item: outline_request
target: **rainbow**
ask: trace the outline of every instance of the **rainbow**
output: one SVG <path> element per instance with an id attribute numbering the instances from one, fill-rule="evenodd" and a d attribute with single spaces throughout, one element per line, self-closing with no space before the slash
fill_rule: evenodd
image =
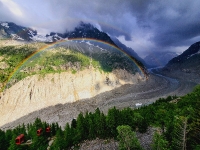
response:
<path id="1" fill-rule="evenodd" d="M 146 76 L 146 72 L 145 72 L 144 68 L 142 68 L 139 64 L 139 63 L 136 59 L 132 57 L 124 51 L 115 45 L 109 43 L 104 41 L 91 38 L 70 38 L 67 40 L 72 41 L 84 41 L 82 40 L 90 41 L 99 42 L 114 48 L 125 54 L 128 58 L 132 60 L 138 68 L 140 73 L 144 74 L 142 75 L 145 76 Z"/>
<path id="2" fill-rule="evenodd" d="M 46 45 L 37 50 L 26 58 L 19 63 L 14 69 L 12 73 L 11 72 L 7 80 L 4 88 L 6 87 L 7 83 L 9 83 L 12 78 L 24 64 L 28 61 L 34 56 L 39 53 L 57 44 L 58 44 L 69 41 L 90 41 L 99 42 L 112 47 L 118 50 L 123 53 L 133 61 L 138 68 L 140 73 L 142 73 L 142 76 L 146 76 L 146 74 L 144 70 L 133 57 L 129 56 L 128 54 L 118 47 L 107 42 L 100 40 L 89 38 L 75 38 L 71 39 L 70 37 L 70 39 L 62 40 Z"/>

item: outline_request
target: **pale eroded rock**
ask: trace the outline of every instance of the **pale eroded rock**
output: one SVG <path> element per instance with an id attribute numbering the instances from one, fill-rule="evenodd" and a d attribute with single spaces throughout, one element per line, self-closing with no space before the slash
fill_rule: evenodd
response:
<path id="1" fill-rule="evenodd" d="M 90 98 L 95 96 L 103 92 L 109 91 L 122 85 L 127 84 L 133 84 L 138 82 L 141 78 L 139 74 L 133 75 L 129 73 L 125 70 L 115 70 L 111 73 L 102 73 L 99 71 L 92 68 L 82 71 L 76 73 L 75 75 L 70 72 L 65 72 L 58 74 L 48 74 L 43 77 L 38 75 L 30 76 L 17 83 L 10 88 L 5 90 L 1 95 L 0 102 L 0 113 L 1 119 L 0 126 L 13 121 L 25 115 L 34 111 L 39 110 L 46 107 L 55 105 L 60 103 L 61 104 L 74 102 L 86 98 Z"/>

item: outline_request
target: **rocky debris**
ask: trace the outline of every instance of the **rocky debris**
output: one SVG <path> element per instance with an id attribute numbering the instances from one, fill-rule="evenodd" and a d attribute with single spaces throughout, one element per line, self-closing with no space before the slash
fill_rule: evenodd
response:
<path id="1" fill-rule="evenodd" d="M 80 112 L 84 113 L 87 111 L 94 112 L 97 107 L 106 114 L 108 109 L 114 106 L 119 109 L 121 109 L 125 107 L 129 107 L 134 108 L 136 103 L 148 104 L 153 102 L 157 99 L 161 97 L 166 97 L 170 95 L 184 95 L 195 86 L 187 82 L 183 82 L 183 80 L 178 81 L 180 85 L 176 90 L 172 89 L 173 85 L 169 81 L 162 77 L 150 74 L 150 76 L 148 80 L 144 82 L 140 82 L 136 84 L 131 85 L 131 84 L 124 85 L 120 87 L 113 90 L 102 93 L 94 97 L 71 103 L 59 104 L 42 109 L 31 113 L 5 125 L 0 128 L 4 130 L 16 127 L 20 124 L 26 124 L 34 121 L 38 116 L 43 121 L 45 121 L 49 123 L 58 122 L 60 126 L 64 129 L 66 122 L 71 123 L 72 119 L 77 117 Z M 151 149 L 151 145 L 153 137 L 154 131 L 157 130 L 153 128 L 149 128 L 147 132 L 143 134 L 137 132 L 136 134 L 141 145 L 145 150 Z M 97 142 L 94 140 L 91 145 L 91 149 L 103 147 L 102 149 L 110 148 L 117 145 L 116 141 L 112 142 L 110 147 L 103 142 L 104 140 L 100 141 L 102 142 Z M 86 149 L 90 146 L 90 141 L 86 141 L 81 148 Z M 158 88 L 163 86 L 164 84 L 164 88 Z"/>
<path id="2" fill-rule="evenodd" d="M 117 141 L 113 139 L 101 139 L 97 138 L 94 140 L 86 140 L 79 144 L 79 150 L 118 150 L 119 148 L 119 146 L 118 141 Z M 154 133 L 156 130 L 155 128 L 149 127 L 146 133 L 142 133 L 136 132 L 136 135 L 140 143 L 141 147 L 145 150 L 151 150 L 151 146 L 153 141 L 153 137 Z M 76 147 L 71 147 L 71 150 L 74 150 L 75 148 Z"/>
<path id="3" fill-rule="evenodd" d="M 28 73 L 37 72 L 45 68 L 43 67 L 45 66 L 41 66 L 37 64 L 33 67 L 26 67 L 19 71 L 21 72 Z"/>
<path id="4" fill-rule="evenodd" d="M 108 109 L 114 106 L 119 109 L 121 109 L 125 107 L 129 107 L 134 108 L 136 103 L 148 104 L 153 102 L 157 99 L 162 97 L 166 97 L 170 95 L 184 95 L 191 91 L 195 85 L 191 82 L 181 79 L 183 72 L 179 71 L 176 75 L 177 76 L 179 75 L 178 85 L 174 90 L 174 82 L 170 81 L 169 77 L 165 78 L 163 76 L 159 76 L 151 74 L 150 75 L 149 79 L 144 82 L 140 82 L 136 84 L 127 84 L 109 91 L 99 94 L 91 98 L 85 99 L 71 103 L 59 104 L 41 109 L 37 111 L 27 114 L 27 115 L 15 120 L 14 122 L 10 122 L 1 127 L 1 129 L 5 130 L 9 128 L 13 128 L 23 123 L 26 124 L 34 121 L 38 117 L 45 121 L 49 123 L 58 122 L 63 129 L 68 121 L 69 124 L 72 120 L 72 119 L 77 117 L 80 112 L 84 113 L 87 111 L 94 112 L 97 107 L 106 114 Z M 141 141 L 151 141 L 152 137 L 154 129 L 149 128 L 145 136 L 141 136 L 138 132 L 137 134 L 140 141 L 144 148 L 150 149 L 150 142 L 147 144 Z M 190 74 L 184 73 L 184 78 L 186 74 L 191 77 L 192 73 Z M 23 111 L 23 106 L 18 106 L 21 108 L 20 111 Z M 10 109 L 8 108 L 6 113 L 10 113 Z M 59 81 L 53 75 L 55 81 Z M 29 109 L 33 106 L 32 105 L 28 105 Z M 106 81 L 106 77 L 105 75 L 104 81 Z M 1 103 L 3 102 L 1 98 Z M 40 90 L 42 89 L 37 89 Z M 1 111 L 2 113 L 2 108 Z"/>
<path id="5" fill-rule="evenodd" d="M 173 100 L 168 103 L 176 103 L 181 100 L 180 96 L 179 98 Z"/>
<path id="6" fill-rule="evenodd" d="M 31 145 L 32 143 L 32 139 L 28 140 L 27 140 L 25 144 L 26 145 Z"/>
<path id="7" fill-rule="evenodd" d="M 58 66 L 52 66 L 54 65 L 50 66 L 55 70 L 53 71 L 63 70 L 61 71 L 66 71 L 71 69 L 72 70 L 80 71 L 81 69 L 81 64 L 80 62 L 76 62 L 72 63 L 73 62 L 68 62 L 68 63 Z M 37 73 L 38 72 L 44 69 L 45 67 L 46 66 L 41 66 L 37 64 L 36 65 L 32 67 L 32 66 L 30 67 L 26 67 L 20 70 L 20 72 L 30 73 L 35 72 Z"/>
<path id="8" fill-rule="evenodd" d="M 89 98 L 82 99 L 73 103 L 61 101 L 54 105 L 47 107 L 51 102 L 46 101 L 46 107 L 29 113 L 25 113 L 34 107 L 43 104 L 41 99 L 38 99 L 38 105 L 35 103 L 28 103 L 28 106 L 15 105 L 16 108 L 20 106 L 20 110 L 13 115 L 15 121 L 10 121 L 7 119 L 12 117 L 10 116 L 6 117 L 6 122 L 5 120 L 4 126 L 2 123 L 1 129 L 6 130 L 4 129 L 13 128 L 23 123 L 26 124 L 34 121 L 38 117 L 42 119 L 42 121 L 46 121 L 48 123 L 58 122 L 60 126 L 64 129 L 67 122 L 71 123 L 72 119 L 77 117 L 80 112 L 94 112 L 97 107 L 106 114 L 109 109 L 115 107 L 119 109 L 123 109 L 125 107 L 136 108 L 135 103 L 141 103 L 145 105 L 149 104 L 162 97 L 166 98 L 167 96 L 171 95 L 175 95 L 179 96 L 184 95 L 191 91 L 195 85 L 189 83 L 182 80 L 176 84 L 169 79 L 161 76 L 157 76 L 150 73 L 149 79 L 144 82 L 140 82 L 136 84 L 126 84 L 112 90 L 100 93 L 93 97 Z M 0 109 L 2 114 L 5 108 L 6 114 L 11 114 L 15 112 L 12 108 L 9 102 L 4 109 Z M 58 97 L 50 95 L 57 90 L 50 92 L 45 93 L 50 96 L 49 99 L 53 101 Z M 97 88 L 102 88 L 101 83 L 96 83 L 93 90 L 99 91 L 101 90 Z M 58 81 L 56 76 L 52 76 L 54 81 L 51 82 L 54 82 Z M 23 117 L 16 118 L 16 114 L 22 115 Z M 25 86 L 22 86 L 24 91 L 23 93 L 26 93 Z M 30 100 L 30 92 L 27 92 L 28 97 Z M 42 92 L 43 90 L 41 89 L 34 90 Z M 66 88 L 64 88 L 63 92 L 67 92 Z M 3 101 L 5 103 L 1 98 L 1 102 L 0 107 Z M 81 81 L 78 81 L 78 82 L 80 86 Z M 49 81 L 53 79 L 49 77 Z M 45 86 L 50 87 L 48 84 Z M 54 85 L 56 90 L 57 87 Z M 106 75 L 104 81 L 106 80 Z M 14 91 L 19 91 L 18 89 Z M 33 93 L 31 97 L 32 97 L 33 97 Z M 31 102 L 33 99 L 31 98 Z M 1 116 L 4 117 L 4 115 Z"/>
<path id="9" fill-rule="evenodd" d="M 80 62 L 76 62 L 72 63 L 73 62 L 66 62 L 68 63 L 59 66 L 60 69 L 64 71 L 67 70 L 72 69 L 73 70 L 80 71 L 81 69 L 81 63 Z M 54 65 L 54 70 L 57 70 L 58 68 L 59 67 L 55 67 Z"/>
<path id="10" fill-rule="evenodd" d="M 49 139 L 47 140 L 49 140 L 47 150 L 50 150 L 50 148 L 53 143 L 55 138 L 54 137 Z"/>
<path id="11" fill-rule="evenodd" d="M 96 139 L 91 141 L 87 140 L 80 144 L 79 150 L 117 150 L 118 148 L 118 142 L 113 139 L 97 139 L 99 138 Z M 76 148 L 72 147 L 71 150 L 73 150 Z"/>
<path id="12" fill-rule="evenodd" d="M 43 77 L 38 76 L 40 75 L 29 76 L 22 80 L 16 83 L 12 80 L 10 81 L 15 83 L 13 86 L 1 93 L 1 97 L 0 110 L 1 120 L 0 125 L 2 125 L 20 118 L 21 117 L 32 112 L 41 110 L 41 109 L 59 104 L 73 103 L 80 100 L 94 97 L 99 94 L 108 91 L 110 91 L 121 86 L 125 84 L 136 84 L 140 75 L 139 74 L 133 75 L 129 74 L 128 72 L 124 72 L 124 75 L 130 77 L 127 79 L 125 81 L 122 75 L 120 79 L 113 73 L 101 73 L 100 71 L 93 69 L 88 69 L 81 71 L 74 74 L 69 72 L 65 72 L 52 74 L 47 74 Z M 66 117 L 60 114 L 53 117 L 53 122 L 58 121 L 64 117 Z M 104 83 L 109 79 L 109 84 Z M 56 115 L 59 112 L 55 112 Z M 67 112 L 63 112 L 64 114 Z"/>
<path id="13" fill-rule="evenodd" d="M 9 65 L 5 62 L 0 62 L 0 69 L 5 69 L 9 68 Z"/>
<path id="14" fill-rule="evenodd" d="M 142 146 L 143 149 L 147 150 L 151 150 L 151 146 L 153 142 L 153 137 L 154 133 L 156 130 L 157 129 L 151 127 L 149 128 L 148 128 L 147 132 L 143 133 L 136 132 L 136 135 L 139 141 L 141 146 Z"/>
<path id="15" fill-rule="evenodd" d="M 195 66 L 196 69 L 192 68 L 194 69 L 190 68 L 191 69 L 185 68 L 184 69 L 178 68 L 176 69 L 165 67 L 161 69 L 159 69 L 159 72 L 163 75 L 168 76 L 173 78 L 177 78 L 178 80 L 182 80 L 185 84 L 185 82 L 189 82 L 195 84 L 200 84 L 200 66 Z M 170 71 L 167 70 L 171 69 L 170 70 Z"/>

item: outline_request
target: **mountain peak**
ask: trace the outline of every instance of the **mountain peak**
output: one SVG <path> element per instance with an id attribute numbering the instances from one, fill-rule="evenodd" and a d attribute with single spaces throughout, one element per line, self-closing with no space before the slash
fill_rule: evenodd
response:
<path id="1" fill-rule="evenodd" d="M 198 54 L 200 51 L 200 41 L 198 42 L 197 42 L 193 44 L 186 50 L 180 55 L 176 57 L 169 61 L 168 65 L 176 63 L 182 63 L 184 62 L 196 54 Z"/>
<path id="2" fill-rule="evenodd" d="M 36 35 L 37 35 L 37 31 L 33 30 L 33 29 L 17 25 L 15 23 L 11 22 L 0 22 L 0 39 L 6 39 L 8 38 L 16 40 L 23 40 L 28 41 L 32 40 L 32 37 Z"/>

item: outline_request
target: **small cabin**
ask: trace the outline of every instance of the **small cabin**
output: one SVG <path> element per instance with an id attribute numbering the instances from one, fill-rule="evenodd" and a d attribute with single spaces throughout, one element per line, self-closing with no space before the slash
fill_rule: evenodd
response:
<path id="1" fill-rule="evenodd" d="M 19 134 L 21 135 L 17 136 L 16 140 L 15 138 L 15 142 L 18 146 L 19 145 L 24 142 L 24 134 Z"/>
<path id="2" fill-rule="evenodd" d="M 42 133 L 42 128 L 41 128 L 37 130 L 37 134 L 39 137 Z"/>
<path id="3" fill-rule="evenodd" d="M 48 127 L 46 129 L 46 133 L 50 133 L 51 129 L 52 128 Z"/>

